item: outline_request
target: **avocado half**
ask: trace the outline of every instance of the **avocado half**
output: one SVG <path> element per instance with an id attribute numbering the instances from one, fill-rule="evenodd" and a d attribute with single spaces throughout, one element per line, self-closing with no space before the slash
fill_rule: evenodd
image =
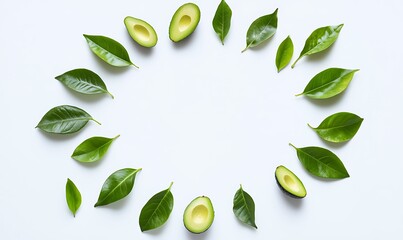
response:
<path id="1" fill-rule="evenodd" d="M 201 196 L 196 198 L 192 201 L 190 203 L 186 208 L 184 212 L 183 219 L 184 224 L 187 230 L 193 233 L 198 234 L 204 232 L 209 229 L 213 222 L 214 218 L 214 211 L 213 206 L 211 200 L 205 196 Z"/>
<path id="2" fill-rule="evenodd" d="M 128 32 L 134 41 L 135 41 L 140 45 L 144 47 L 150 48 L 155 46 L 157 43 L 158 39 L 157 34 L 153 27 L 148 23 L 146 21 L 129 16 L 128 16 L 124 19 L 124 23 Z"/>
<path id="3" fill-rule="evenodd" d="M 291 171 L 285 167 L 283 166 L 278 166 L 275 171 L 275 175 L 276 181 L 279 187 L 288 195 L 294 198 L 303 198 L 306 196 L 307 192 L 303 184 L 299 178 Z"/>
<path id="4" fill-rule="evenodd" d="M 184 39 L 193 33 L 197 26 L 200 20 L 201 13 L 199 8 L 196 4 L 192 3 L 186 3 L 177 9 L 177 10 L 174 14 L 170 23 L 169 30 L 169 35 L 170 39 L 174 42 L 178 42 Z"/>

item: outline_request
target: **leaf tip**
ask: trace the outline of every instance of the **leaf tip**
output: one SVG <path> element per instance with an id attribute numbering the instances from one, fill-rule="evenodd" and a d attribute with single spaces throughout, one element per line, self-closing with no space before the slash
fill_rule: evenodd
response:
<path id="1" fill-rule="evenodd" d="M 310 129 L 316 129 L 308 123 L 307 122 L 308 127 L 312 128 Z"/>

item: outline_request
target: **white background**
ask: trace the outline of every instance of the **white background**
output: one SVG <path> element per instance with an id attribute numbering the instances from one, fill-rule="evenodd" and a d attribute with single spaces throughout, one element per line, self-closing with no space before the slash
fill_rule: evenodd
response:
<path id="1" fill-rule="evenodd" d="M 403 222 L 401 136 L 403 131 L 402 36 L 402 1 L 351 0 L 327 1 L 319 0 L 243 1 L 227 0 L 233 11 L 232 27 L 223 47 L 210 25 L 219 1 L 195 1 L 203 13 L 198 28 L 190 38 L 176 45 L 168 39 L 168 27 L 172 14 L 184 1 L 129 0 L 101 1 L 26 1 L 2 1 L 0 5 L 1 133 L 0 170 L 0 239 L 145 239 L 237 239 L 400 239 Z M 278 45 L 290 34 L 295 46 L 293 61 L 299 54 L 307 37 L 317 27 L 345 23 L 336 43 L 325 53 L 302 59 L 293 70 L 289 67 L 277 74 L 274 61 Z M 299 147 L 320 146 L 331 150 L 341 158 L 350 174 L 350 178 L 337 181 L 323 181 L 308 174 L 300 164 L 289 142 Z M 80 133 L 68 136 L 48 135 L 33 127 L 50 108 L 67 103 L 83 108 L 102 124 L 89 123 Z M 311 101 L 303 97 L 295 97 L 315 74 L 329 67 L 360 68 L 344 95 L 325 101 Z M 354 112 L 365 119 L 359 131 L 352 141 L 339 145 L 324 143 L 306 124 L 317 126 L 326 116 L 341 111 Z M 141 233 L 138 224 L 139 211 L 152 195 L 168 187 L 172 180 L 175 204 L 169 221 L 159 230 Z M 140 68 L 117 69 L 107 65 L 91 53 L 82 34 L 104 35 L 116 39 L 126 47 L 132 59 Z M 94 208 L 102 184 L 111 173 L 125 167 L 144 168 L 137 176 L 134 189 L 126 199 L 104 207 Z M 115 97 L 114 101 L 108 95 L 95 97 L 76 94 L 53 78 L 73 68 L 88 68 L 99 74 Z M 201 194 L 211 197 L 216 213 L 214 223 L 208 232 L 198 235 L 189 234 L 182 224 L 183 210 L 190 201 Z M 242 53 L 247 29 L 256 18 L 273 12 L 278 7 L 278 31 L 266 45 Z M 92 136 L 112 137 L 121 133 L 100 163 L 82 165 L 69 157 L 78 144 Z M 123 20 L 128 15 L 146 20 L 156 28 L 159 38 L 157 46 L 149 51 L 139 47 L 126 32 Z M 285 165 L 300 177 L 309 192 L 303 200 L 290 199 L 279 190 L 274 180 L 274 171 L 277 165 Z M 257 230 L 238 222 L 232 212 L 232 199 L 240 184 L 255 199 Z M 65 202 L 66 178 L 71 178 L 82 192 L 83 202 L 74 219 Z"/>

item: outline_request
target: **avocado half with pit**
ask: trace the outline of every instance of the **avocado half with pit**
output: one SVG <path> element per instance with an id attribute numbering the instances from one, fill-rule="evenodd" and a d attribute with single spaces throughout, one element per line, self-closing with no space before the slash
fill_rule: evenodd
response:
<path id="1" fill-rule="evenodd" d="M 278 166 L 275 171 L 275 175 L 276 181 L 279 187 L 288 195 L 294 198 L 303 198 L 305 197 L 307 193 L 305 188 L 303 184 L 299 178 L 291 171 L 285 167 L 283 166 Z"/>
<path id="2" fill-rule="evenodd" d="M 205 196 L 201 196 L 194 199 L 186 208 L 184 212 L 183 219 L 184 224 L 187 230 L 193 233 L 198 234 L 204 232 L 209 229 L 213 222 L 214 218 L 214 211 L 213 206 L 211 200 Z"/>
<path id="3" fill-rule="evenodd" d="M 184 39 L 193 33 L 197 26 L 200 20 L 201 13 L 199 8 L 196 4 L 192 3 L 187 3 L 178 8 L 178 9 L 174 14 L 170 23 L 169 30 L 169 35 L 170 39 L 174 42 L 178 42 Z"/>
<path id="4" fill-rule="evenodd" d="M 148 23 L 146 21 L 129 16 L 127 16 L 124 20 L 125 25 L 128 32 L 134 41 L 135 41 L 140 45 L 144 47 L 150 48 L 155 46 L 157 43 L 158 39 L 157 34 L 153 27 Z"/>

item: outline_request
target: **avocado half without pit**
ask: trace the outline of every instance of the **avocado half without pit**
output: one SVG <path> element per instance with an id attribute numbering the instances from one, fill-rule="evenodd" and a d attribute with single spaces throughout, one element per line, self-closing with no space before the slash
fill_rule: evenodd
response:
<path id="1" fill-rule="evenodd" d="M 209 229 L 213 222 L 214 218 L 214 211 L 212 203 L 209 198 L 205 196 L 201 196 L 194 199 L 186 208 L 184 212 L 183 219 L 184 224 L 187 230 L 193 233 L 198 234 L 204 232 Z"/>
<path id="2" fill-rule="evenodd" d="M 283 166 L 278 166 L 275 171 L 275 175 L 276 181 L 279 187 L 288 195 L 294 198 L 303 198 L 305 197 L 307 193 L 305 188 L 303 184 L 299 178 L 291 171 L 285 167 Z"/>
<path id="3" fill-rule="evenodd" d="M 128 32 L 134 41 L 135 41 L 140 45 L 144 47 L 150 48 L 155 46 L 158 40 L 158 38 L 156 32 L 152 26 L 148 23 L 143 20 L 139 19 L 129 16 L 127 16 L 124 20 L 125 25 Z"/>
<path id="4" fill-rule="evenodd" d="M 193 3 L 187 3 L 178 8 L 178 9 L 174 14 L 170 23 L 169 30 L 169 35 L 170 39 L 174 42 L 178 42 L 184 39 L 193 33 L 197 26 L 200 20 L 200 16 L 201 16 L 199 7 Z"/>

